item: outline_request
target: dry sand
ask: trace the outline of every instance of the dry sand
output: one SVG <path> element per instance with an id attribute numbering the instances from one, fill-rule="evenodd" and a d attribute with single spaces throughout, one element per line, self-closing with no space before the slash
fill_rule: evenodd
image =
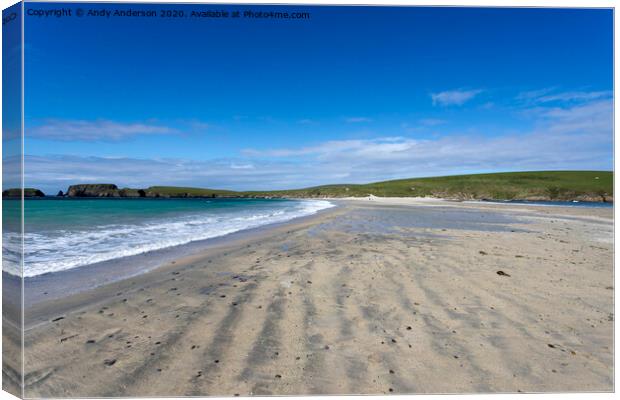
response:
<path id="1" fill-rule="evenodd" d="M 368 199 L 340 202 L 341 207 L 318 216 L 265 231 L 259 235 L 212 248 L 196 257 L 183 259 L 146 274 L 68 298 L 35 306 L 26 312 L 25 356 L 27 397 L 344 394 L 600 391 L 613 391 L 613 209 L 537 207 Z"/>

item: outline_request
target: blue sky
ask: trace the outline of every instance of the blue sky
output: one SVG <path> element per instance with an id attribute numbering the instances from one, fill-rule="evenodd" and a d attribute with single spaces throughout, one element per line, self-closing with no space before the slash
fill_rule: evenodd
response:
<path id="1" fill-rule="evenodd" d="M 612 14 L 611 10 L 340 7 L 227 6 L 177 5 L 176 10 L 261 10 L 310 12 L 309 20 L 83 17 L 45 18 L 26 15 L 25 48 L 26 184 L 52 193 L 73 183 L 113 182 L 123 186 L 141 187 L 159 184 L 244 189 L 276 189 L 345 182 L 356 183 L 406 177 L 517 170 L 612 169 L 612 107 L 613 71 Z M 68 4 L 67 9 L 161 9 L 161 5 Z M 27 3 L 26 10 L 60 8 L 58 4 Z"/>

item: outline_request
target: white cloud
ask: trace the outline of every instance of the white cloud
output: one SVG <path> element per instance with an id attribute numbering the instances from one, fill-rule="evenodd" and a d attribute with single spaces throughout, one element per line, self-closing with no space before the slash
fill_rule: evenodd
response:
<path id="1" fill-rule="evenodd" d="M 309 147 L 257 151 L 248 149 L 245 154 L 254 157 L 298 159 L 300 163 L 319 166 L 328 170 L 348 173 L 349 180 L 355 182 L 367 182 L 379 179 L 440 174 L 455 174 L 473 171 L 556 169 L 612 169 L 612 127 L 613 105 L 611 100 L 601 100 L 577 106 L 539 110 L 536 119 L 535 127 L 532 131 L 489 137 L 485 136 L 457 135 L 435 139 L 417 140 L 405 137 L 394 137 L 359 140 L 328 141 Z"/>
<path id="2" fill-rule="evenodd" d="M 211 124 L 204 122 L 196 120 L 190 120 L 189 125 L 192 129 L 200 131 L 204 131 L 209 129 L 211 128 Z"/>
<path id="3" fill-rule="evenodd" d="M 246 149 L 241 152 L 247 156 L 254 157 L 284 157 L 315 156 L 321 159 L 328 159 L 332 157 L 339 157 L 343 154 L 354 157 L 382 157 L 382 155 L 400 151 L 404 151 L 415 145 L 416 141 L 411 139 L 407 139 L 400 137 L 386 137 L 377 139 L 363 140 L 351 140 L 329 141 L 321 143 L 315 146 L 289 149 L 258 150 L 254 149 Z"/>
<path id="4" fill-rule="evenodd" d="M 249 188 L 266 189 L 275 185 L 287 187 L 297 181 L 304 172 L 285 162 L 272 163 L 264 161 L 253 161 L 237 159 L 196 160 L 178 159 L 140 159 L 125 157 L 88 157 L 60 155 L 36 156 L 29 155 L 25 157 L 25 181 L 27 186 L 37 187 L 49 194 L 54 194 L 59 190 L 65 191 L 69 185 L 83 183 L 113 183 L 121 187 L 142 188 L 155 185 L 170 185 L 238 189 Z M 12 165 L 19 163 L 19 157 L 5 158 L 5 170 L 10 171 Z"/>
<path id="5" fill-rule="evenodd" d="M 243 164 L 231 163 L 230 166 L 231 169 L 253 169 L 255 168 L 253 164 L 247 164 L 249 163 Z"/>
<path id="6" fill-rule="evenodd" d="M 116 141 L 135 136 L 144 135 L 174 134 L 179 133 L 176 129 L 165 126 L 149 123 L 140 122 L 132 123 L 117 122 L 103 119 L 94 121 L 49 119 L 44 124 L 26 128 L 25 135 L 31 137 L 50 139 L 64 141 Z"/>
<path id="7" fill-rule="evenodd" d="M 517 100 L 528 100 L 535 99 L 548 94 L 549 93 L 555 90 L 554 86 L 549 88 L 544 88 L 536 90 L 526 91 L 519 93 L 516 97 Z"/>
<path id="8" fill-rule="evenodd" d="M 533 109 L 527 117 L 533 119 L 534 127 L 528 131 L 501 135 L 494 131 L 492 136 L 462 134 L 422 140 L 404 136 L 387 136 L 374 138 L 324 141 L 311 146 L 268 149 L 246 149 L 239 158 L 207 160 L 111 158 L 64 156 L 26 156 L 26 184 L 51 193 L 75 183 L 113 182 L 120 186 L 143 187 L 154 185 L 172 185 L 244 190 L 257 190 L 295 188 L 331 183 L 361 183 L 401 178 L 479 172 L 562 169 L 611 169 L 613 165 L 613 100 L 600 99 L 581 104 Z M 10 165 L 5 165 L 5 171 L 11 171 Z"/>
<path id="9" fill-rule="evenodd" d="M 536 100 L 539 102 L 565 101 L 585 101 L 602 98 L 609 97 L 613 95 L 611 91 L 595 91 L 593 92 L 567 92 L 555 94 L 552 94 L 540 97 Z"/>
<path id="10" fill-rule="evenodd" d="M 349 118 L 345 118 L 345 122 L 350 123 L 354 123 L 371 122 L 372 120 L 371 118 L 363 117 L 347 117 Z"/>
<path id="11" fill-rule="evenodd" d="M 422 125 L 427 126 L 434 126 L 441 125 L 447 123 L 447 121 L 442 119 L 430 118 L 425 118 L 427 119 L 422 119 L 418 122 Z"/>
<path id="12" fill-rule="evenodd" d="M 613 100 L 598 100 L 596 101 L 567 108 L 556 107 L 541 112 L 541 121 L 540 123 L 547 132 L 555 134 L 572 134 L 584 136 L 584 141 L 595 140 L 595 138 L 588 139 L 589 136 L 603 135 L 611 140 L 613 133 Z"/>
<path id="13" fill-rule="evenodd" d="M 468 101 L 472 99 L 484 90 L 478 89 L 472 90 L 457 90 L 445 91 L 437 93 L 431 93 L 433 105 L 447 106 L 452 105 L 461 105 Z"/>
<path id="14" fill-rule="evenodd" d="M 571 91 L 559 92 L 553 93 L 557 90 L 554 88 L 546 88 L 538 90 L 525 92 L 520 93 L 516 98 L 519 100 L 523 100 L 531 104 L 539 104 L 556 102 L 561 103 L 571 103 L 586 102 L 599 99 L 610 98 L 613 96 L 613 92 L 609 91 Z"/>

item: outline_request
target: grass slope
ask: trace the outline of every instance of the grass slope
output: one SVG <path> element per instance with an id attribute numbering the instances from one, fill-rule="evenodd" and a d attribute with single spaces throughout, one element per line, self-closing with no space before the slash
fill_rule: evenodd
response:
<path id="1" fill-rule="evenodd" d="M 150 193 L 173 197 L 216 197 L 239 196 L 239 192 L 224 190 L 217 190 L 213 189 L 184 187 L 160 186 L 153 186 L 144 190 L 148 194 Z"/>
<path id="2" fill-rule="evenodd" d="M 401 197 L 424 196 L 465 199 L 491 199 L 572 200 L 576 199 L 596 201 L 609 200 L 613 195 L 613 173 L 609 171 L 543 171 L 541 172 L 520 172 L 464 175 L 396 180 L 358 185 L 327 185 L 303 189 L 265 192 L 245 192 L 249 194 L 292 197 L 356 197 L 372 195 L 383 197 Z"/>

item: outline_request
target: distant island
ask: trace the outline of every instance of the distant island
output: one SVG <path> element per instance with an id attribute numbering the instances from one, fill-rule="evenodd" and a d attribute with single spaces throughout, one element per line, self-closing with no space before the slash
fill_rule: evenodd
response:
<path id="1" fill-rule="evenodd" d="M 12 188 L 2 191 L 2 198 L 21 198 L 21 188 Z M 45 194 L 41 190 L 32 188 L 24 188 L 24 197 L 45 197 Z"/>
<path id="2" fill-rule="evenodd" d="M 364 184 L 340 184 L 319 186 L 302 189 L 267 191 L 236 191 L 186 187 L 154 186 L 145 189 L 119 188 L 113 184 L 82 184 L 70 186 L 66 193 L 59 192 L 58 196 L 69 197 L 156 198 L 319 198 L 364 197 L 372 195 L 382 197 L 429 197 L 459 200 L 509 200 L 613 202 L 613 171 L 538 171 L 463 175 L 395 180 Z M 41 197 L 45 195 L 39 189 L 25 189 L 25 197 Z M 3 190 L 3 197 L 20 197 L 20 189 Z"/>

